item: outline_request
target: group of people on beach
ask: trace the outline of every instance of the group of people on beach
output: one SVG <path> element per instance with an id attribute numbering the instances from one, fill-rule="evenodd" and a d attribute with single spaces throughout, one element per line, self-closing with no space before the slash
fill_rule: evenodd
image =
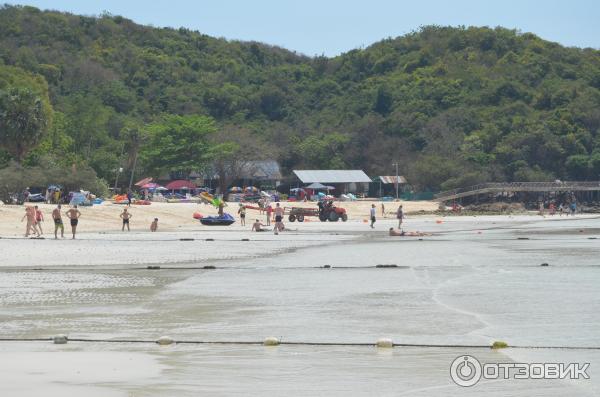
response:
<path id="1" fill-rule="evenodd" d="M 283 222 L 284 212 L 284 208 L 279 204 L 281 203 L 276 203 L 274 210 L 269 204 L 266 208 L 261 206 L 261 212 L 266 212 L 266 225 L 262 223 L 259 219 L 256 219 L 252 226 L 252 232 L 264 232 L 269 230 L 265 226 L 271 226 L 271 217 L 274 213 L 274 226 L 273 231 L 276 235 L 286 230 L 285 226 Z M 240 216 L 242 226 L 246 225 L 245 224 L 245 220 L 246 208 L 241 203 L 238 212 Z"/>
<path id="2" fill-rule="evenodd" d="M 405 217 L 402 204 L 400 205 L 395 212 L 396 218 L 398 221 L 398 229 L 401 229 L 404 218 Z M 376 208 L 375 204 L 372 204 L 370 210 L 370 226 L 373 230 L 376 220 Z M 381 203 L 381 207 L 382 217 L 385 217 L 385 207 L 384 203 Z"/>
<path id="3" fill-rule="evenodd" d="M 560 203 L 557 208 L 554 200 L 547 204 L 542 201 L 539 204 L 539 214 L 544 215 L 546 211 L 547 206 L 549 215 L 554 215 L 558 212 L 559 216 L 562 216 L 564 214 L 568 215 L 575 216 L 577 209 L 577 204 L 575 200 L 565 203 Z"/>
<path id="4" fill-rule="evenodd" d="M 27 220 L 26 227 L 25 237 L 29 237 L 31 233 L 39 237 L 43 234 L 42 223 L 44 220 L 44 215 L 37 205 L 35 206 L 25 206 L 25 214 L 21 221 Z M 61 238 L 64 238 L 64 226 L 62 217 L 61 204 L 58 204 L 56 208 L 52 211 L 52 217 L 55 227 L 54 231 L 55 239 L 58 239 L 58 232 L 60 229 Z M 66 217 L 70 220 L 70 222 L 72 233 L 72 238 L 75 239 L 78 222 L 81 214 L 76 205 L 65 212 Z"/>
<path id="5" fill-rule="evenodd" d="M 25 214 L 22 218 L 22 222 L 26 220 L 26 226 L 25 237 L 32 235 L 36 237 L 41 237 L 43 233 L 42 224 L 45 219 L 43 213 L 36 204 L 35 206 L 25 206 Z M 58 239 L 58 233 L 60 230 L 60 237 L 64 239 L 64 229 L 62 205 L 58 203 L 51 213 L 54 225 L 54 233 L 55 239 Z M 77 228 L 81 214 L 76 204 L 74 206 L 63 213 L 69 219 L 72 235 L 72 239 L 76 239 Z M 133 215 L 126 208 L 118 215 L 122 221 L 122 232 L 126 228 L 130 232 L 130 221 Z M 150 226 L 150 232 L 156 232 L 158 228 L 158 218 L 154 218 Z"/>

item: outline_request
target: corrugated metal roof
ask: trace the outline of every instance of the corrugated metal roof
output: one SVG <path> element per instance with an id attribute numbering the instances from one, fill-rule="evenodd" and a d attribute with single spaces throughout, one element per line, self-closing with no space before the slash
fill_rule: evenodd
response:
<path id="1" fill-rule="evenodd" d="M 311 183 L 315 182 L 324 183 L 360 183 L 364 182 L 367 183 L 372 181 L 362 170 L 293 170 L 294 174 L 304 183 Z"/>
<path id="2" fill-rule="evenodd" d="M 382 183 L 387 184 L 395 184 L 396 182 L 396 176 L 379 176 L 380 179 Z M 397 179 L 397 183 L 400 184 L 406 184 L 407 182 L 406 178 L 403 176 L 398 176 Z"/>

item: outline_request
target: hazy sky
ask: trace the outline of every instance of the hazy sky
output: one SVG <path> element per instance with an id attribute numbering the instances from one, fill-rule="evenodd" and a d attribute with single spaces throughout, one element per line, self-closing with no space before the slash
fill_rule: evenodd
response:
<path id="1" fill-rule="evenodd" d="M 16 1 L 2 0 L 0 3 L 25 4 L 45 9 L 53 9 L 88 15 L 96 15 L 106 11 L 129 18 L 139 23 L 160 26 L 178 27 L 182 26 L 214 36 L 231 39 L 254 40 L 277 45 L 309 55 L 321 54 L 334 55 L 356 48 L 366 46 L 384 38 L 398 36 L 428 24 L 451 25 L 503 26 L 537 34 L 543 38 L 570 46 L 600 48 L 600 1 L 590 0 L 530 0 L 500 0 L 496 1 L 454 0 L 362 0 L 213 0 L 209 1 L 159 0 L 28 0 Z"/>

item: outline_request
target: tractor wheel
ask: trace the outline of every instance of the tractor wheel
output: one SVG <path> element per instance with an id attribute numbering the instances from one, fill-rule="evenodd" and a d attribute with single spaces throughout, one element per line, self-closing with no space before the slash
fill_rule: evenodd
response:
<path id="1" fill-rule="evenodd" d="M 323 222 L 327 221 L 327 217 L 326 214 L 322 213 L 319 214 L 319 219 L 322 223 Z"/>
<path id="2" fill-rule="evenodd" d="M 296 220 L 296 216 L 294 215 L 289 215 L 288 219 L 290 222 L 294 222 Z"/>
<path id="3" fill-rule="evenodd" d="M 299 223 L 300 222 L 304 222 L 304 215 L 298 215 L 297 219 Z"/>
<path id="4" fill-rule="evenodd" d="M 341 216 L 342 221 L 345 222 L 348 220 L 348 216 L 347 213 L 343 213 Z"/>
<path id="5" fill-rule="evenodd" d="M 337 222 L 339 220 L 339 216 L 336 212 L 332 211 L 329 215 L 329 220 L 332 222 Z"/>

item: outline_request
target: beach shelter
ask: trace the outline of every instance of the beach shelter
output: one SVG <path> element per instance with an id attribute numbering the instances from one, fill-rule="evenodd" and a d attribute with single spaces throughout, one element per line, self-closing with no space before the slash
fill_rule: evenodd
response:
<path id="1" fill-rule="evenodd" d="M 305 188 L 316 190 L 327 190 L 327 186 L 324 185 L 318 182 L 315 182 L 309 185 Z"/>
<path id="2" fill-rule="evenodd" d="M 142 187 L 142 186 L 147 184 L 151 182 L 152 182 L 153 178 L 151 177 L 147 177 L 135 183 L 135 186 Z"/>

